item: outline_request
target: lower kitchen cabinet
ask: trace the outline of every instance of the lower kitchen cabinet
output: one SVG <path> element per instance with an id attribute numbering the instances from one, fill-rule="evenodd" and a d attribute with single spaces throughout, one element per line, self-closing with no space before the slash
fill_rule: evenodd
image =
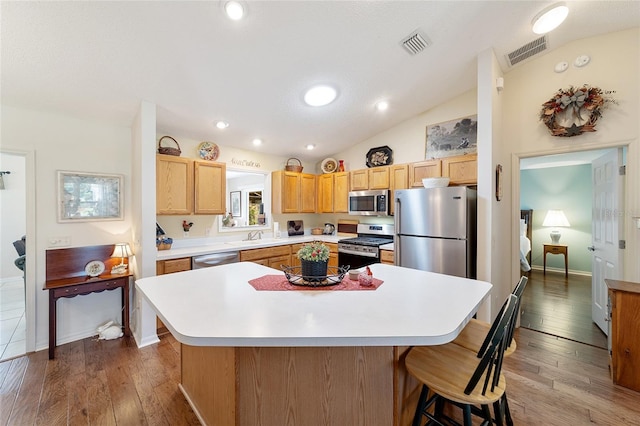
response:
<path id="1" fill-rule="evenodd" d="M 640 392 L 640 329 L 638 325 L 640 321 L 640 283 L 636 283 L 606 279 L 605 281 L 608 287 L 610 319 L 609 341 L 611 361 L 611 375 L 615 384 Z"/>
<path id="2" fill-rule="evenodd" d="M 182 258 L 163 260 L 156 262 L 156 275 L 162 275 L 191 270 L 191 257 L 185 257 L 187 258 Z M 159 335 L 168 333 L 168 329 L 166 327 L 158 317 L 156 317 L 157 334 Z"/>
<path id="3" fill-rule="evenodd" d="M 394 263 L 394 251 L 390 250 L 382 250 L 380 251 L 381 263 L 385 264 L 389 264 L 393 265 Z"/>
<path id="4" fill-rule="evenodd" d="M 277 246 L 265 248 L 260 248 L 240 251 L 240 261 L 248 261 L 271 267 L 277 269 L 281 269 L 281 265 L 291 265 L 291 250 L 290 245 L 284 245 L 282 246 Z"/>

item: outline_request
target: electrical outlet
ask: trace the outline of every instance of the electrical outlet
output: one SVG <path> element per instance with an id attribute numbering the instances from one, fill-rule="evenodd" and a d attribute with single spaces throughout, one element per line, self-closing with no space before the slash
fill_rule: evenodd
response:
<path id="1" fill-rule="evenodd" d="M 71 237 L 69 236 L 57 236 L 55 237 L 48 237 L 49 247 L 66 247 L 71 245 Z"/>

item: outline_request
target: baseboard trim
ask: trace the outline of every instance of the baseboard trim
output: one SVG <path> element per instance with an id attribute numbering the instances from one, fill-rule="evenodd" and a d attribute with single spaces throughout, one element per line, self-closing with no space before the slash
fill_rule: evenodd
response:
<path id="1" fill-rule="evenodd" d="M 568 274 L 575 275 L 591 277 L 592 273 L 589 271 L 584 271 L 568 269 Z M 556 272 L 564 274 L 565 270 L 563 268 L 547 267 L 546 270 L 550 272 Z M 536 271 L 540 272 L 544 272 L 544 268 L 541 266 L 536 265 L 532 265 L 531 268 Z"/>

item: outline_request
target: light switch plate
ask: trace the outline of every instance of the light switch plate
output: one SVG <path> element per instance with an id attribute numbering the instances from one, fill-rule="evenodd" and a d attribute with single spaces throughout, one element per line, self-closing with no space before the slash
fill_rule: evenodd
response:
<path id="1" fill-rule="evenodd" d="M 49 237 L 48 239 L 49 247 L 66 247 L 71 245 L 71 237 L 69 236 L 58 236 L 54 237 Z"/>

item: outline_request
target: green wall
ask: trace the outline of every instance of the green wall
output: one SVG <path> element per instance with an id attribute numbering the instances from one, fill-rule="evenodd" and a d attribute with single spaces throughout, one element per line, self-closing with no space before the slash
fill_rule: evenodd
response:
<path id="1" fill-rule="evenodd" d="M 569 260 L 569 270 L 591 273 L 591 253 L 586 248 L 592 244 L 591 234 L 592 210 L 592 187 L 591 164 L 582 165 L 523 170 L 521 172 L 521 209 L 533 209 L 532 246 L 532 266 L 543 266 L 543 260 L 542 253 L 544 244 L 551 244 L 550 229 L 541 225 L 548 210 L 553 209 L 563 210 L 571 226 L 567 228 L 558 228 L 562 235 L 560 243 L 568 246 Z M 547 254 L 547 267 L 564 269 L 564 259 L 562 255 Z"/>

